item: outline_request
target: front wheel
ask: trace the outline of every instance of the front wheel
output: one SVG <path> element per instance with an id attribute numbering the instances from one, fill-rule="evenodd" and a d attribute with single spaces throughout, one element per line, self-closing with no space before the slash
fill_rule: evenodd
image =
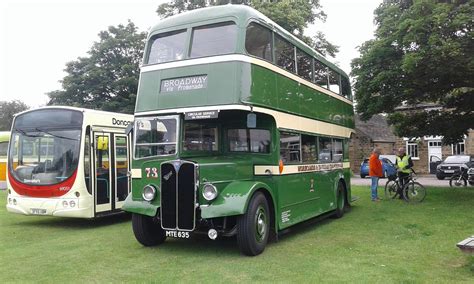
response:
<path id="1" fill-rule="evenodd" d="M 155 221 L 152 217 L 147 216 L 133 213 L 132 216 L 132 226 L 134 234 L 136 238 L 142 245 L 147 246 L 153 246 L 158 245 L 164 242 L 166 238 L 165 231 L 161 227 L 159 223 Z"/>
<path id="2" fill-rule="evenodd" d="M 395 181 L 391 180 L 388 180 L 385 186 L 385 198 L 388 200 L 392 200 L 396 198 L 398 191 L 398 185 Z"/>
<path id="3" fill-rule="evenodd" d="M 450 187 L 466 187 L 467 185 L 467 180 L 463 177 L 458 175 L 454 175 L 450 178 L 449 183 Z"/>
<path id="4" fill-rule="evenodd" d="M 403 191 L 403 197 L 407 202 L 412 203 L 417 203 L 421 202 L 425 199 L 426 195 L 426 190 L 424 186 L 417 182 L 409 182 L 404 186 Z"/>
<path id="5" fill-rule="evenodd" d="M 254 256 L 263 252 L 267 244 L 270 231 L 270 216 L 269 207 L 265 196 L 260 192 L 256 192 L 249 203 L 247 211 L 244 215 L 239 216 L 237 223 L 237 240 L 240 251 L 244 254 L 250 256 Z"/>

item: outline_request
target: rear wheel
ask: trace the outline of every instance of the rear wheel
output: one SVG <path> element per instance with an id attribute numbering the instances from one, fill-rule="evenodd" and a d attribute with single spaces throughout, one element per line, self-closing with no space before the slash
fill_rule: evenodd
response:
<path id="1" fill-rule="evenodd" d="M 467 180 L 463 177 L 458 176 L 460 175 L 454 175 L 450 178 L 449 183 L 450 187 L 466 187 L 467 185 Z"/>
<path id="2" fill-rule="evenodd" d="M 426 190 L 424 186 L 417 182 L 410 182 L 404 186 L 403 191 L 403 197 L 407 202 L 414 203 L 418 203 L 423 201 L 426 196 Z"/>
<path id="3" fill-rule="evenodd" d="M 265 196 L 260 192 L 256 192 L 250 201 L 247 211 L 244 215 L 239 216 L 237 223 L 238 232 L 237 233 L 237 241 L 241 252 L 246 255 L 251 256 L 257 255 L 263 252 L 267 244 L 270 231 L 270 216 L 269 207 Z"/>
<path id="4" fill-rule="evenodd" d="M 336 198 L 337 206 L 334 217 L 337 218 L 342 218 L 345 212 L 346 202 L 346 196 L 344 187 L 342 183 L 340 182 L 339 182 L 337 190 L 337 194 Z"/>
<path id="5" fill-rule="evenodd" d="M 142 245 L 147 246 L 153 246 L 158 245 L 164 242 L 166 238 L 165 231 L 163 230 L 158 222 L 156 222 L 154 218 L 148 216 L 132 213 L 132 226 L 134 234 L 136 238 Z"/>
<path id="6" fill-rule="evenodd" d="M 362 174 L 360 176 L 361 178 L 365 178 L 367 176 Z"/>
<path id="7" fill-rule="evenodd" d="M 388 200 L 394 200 L 397 195 L 398 189 L 398 185 L 395 181 L 391 180 L 388 180 L 385 186 L 385 198 Z"/>

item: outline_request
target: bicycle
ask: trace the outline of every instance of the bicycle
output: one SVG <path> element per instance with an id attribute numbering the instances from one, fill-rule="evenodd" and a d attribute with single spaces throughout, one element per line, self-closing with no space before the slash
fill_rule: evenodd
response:
<path id="1" fill-rule="evenodd" d="M 468 168 L 461 168 L 461 169 L 455 172 L 451 177 L 449 181 L 450 188 L 451 187 L 465 187 L 467 186 L 468 174 Z"/>
<path id="2" fill-rule="evenodd" d="M 416 173 L 412 170 L 408 177 L 405 178 L 406 182 L 401 190 L 401 184 L 399 176 L 395 177 L 389 178 L 385 186 L 385 197 L 389 200 L 394 199 L 398 196 L 401 191 L 402 193 L 402 197 L 406 202 L 411 203 L 420 203 L 425 199 L 426 195 L 426 188 L 418 182 L 416 182 Z"/>

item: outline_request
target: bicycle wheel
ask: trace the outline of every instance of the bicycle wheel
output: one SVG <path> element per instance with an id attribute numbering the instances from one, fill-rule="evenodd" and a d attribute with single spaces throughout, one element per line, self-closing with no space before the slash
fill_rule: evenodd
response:
<path id="1" fill-rule="evenodd" d="M 467 185 L 467 180 L 463 177 L 458 175 L 454 175 L 450 178 L 449 183 L 450 187 L 466 187 Z"/>
<path id="2" fill-rule="evenodd" d="M 426 196 L 426 190 L 424 186 L 417 182 L 410 182 L 404 186 L 403 191 L 403 197 L 407 202 L 412 203 L 418 203 L 423 201 Z"/>
<path id="3" fill-rule="evenodd" d="M 388 180 L 385 186 L 385 198 L 388 200 L 394 200 L 397 195 L 398 184 L 394 181 L 392 180 Z"/>

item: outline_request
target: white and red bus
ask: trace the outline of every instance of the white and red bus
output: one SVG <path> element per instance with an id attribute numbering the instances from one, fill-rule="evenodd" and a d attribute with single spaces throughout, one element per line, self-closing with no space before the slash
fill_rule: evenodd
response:
<path id="1" fill-rule="evenodd" d="M 8 153 L 7 168 L 7 211 L 27 215 L 48 215 L 66 217 L 91 218 L 118 213 L 130 190 L 129 171 L 130 140 L 125 134 L 125 129 L 133 120 L 133 116 L 124 114 L 69 107 L 45 107 L 40 109 L 30 110 L 17 114 L 13 122 Z"/>

